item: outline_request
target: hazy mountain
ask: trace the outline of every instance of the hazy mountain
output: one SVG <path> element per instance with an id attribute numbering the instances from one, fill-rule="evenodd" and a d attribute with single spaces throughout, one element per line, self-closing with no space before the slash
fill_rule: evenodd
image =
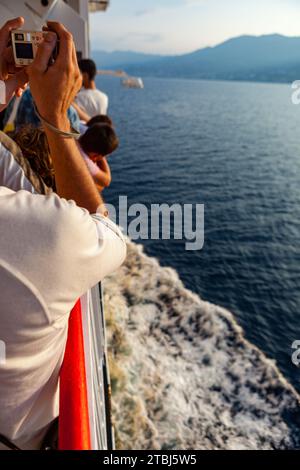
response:
<path id="1" fill-rule="evenodd" d="M 157 61 L 165 57 L 162 56 L 146 54 L 142 53 L 127 51 L 121 51 L 107 52 L 97 50 L 99 51 L 93 51 L 92 54 L 93 59 L 95 60 L 99 68 L 105 68 L 105 69 L 118 67 L 122 68 L 124 65 L 133 65 L 142 64 L 146 63 L 150 61 Z"/>
<path id="2" fill-rule="evenodd" d="M 102 63 L 102 67 L 119 67 L 134 75 L 163 77 L 186 78 L 265 81 L 280 82 L 289 82 L 300 78 L 300 37 L 287 37 L 275 34 L 256 37 L 252 36 L 243 36 L 229 40 L 217 46 L 198 50 L 192 53 L 178 56 L 164 57 L 149 56 L 145 54 L 137 54 L 129 52 L 123 53 L 115 53 L 104 55 L 105 59 Z M 97 53 L 93 53 L 96 60 L 97 60 Z"/>

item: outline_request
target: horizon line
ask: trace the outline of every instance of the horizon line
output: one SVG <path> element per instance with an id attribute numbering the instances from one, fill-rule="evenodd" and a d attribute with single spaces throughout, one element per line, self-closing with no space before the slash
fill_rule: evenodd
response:
<path id="1" fill-rule="evenodd" d="M 194 49 L 189 52 L 164 54 L 160 53 L 140 51 L 127 49 L 122 50 L 122 49 L 107 50 L 101 49 L 94 49 L 92 44 L 91 52 L 103 52 L 108 54 L 124 52 L 125 53 L 132 53 L 157 56 L 164 57 L 177 57 L 190 54 L 206 49 L 213 49 L 230 41 L 238 39 L 247 37 L 252 38 L 259 38 L 275 36 L 279 36 L 283 38 L 290 39 L 300 39 L 300 35 L 295 37 L 294 35 L 290 36 L 284 34 L 273 32 L 275 33 L 264 34 L 258 35 L 244 34 L 230 37 L 214 45 L 201 47 L 196 49 Z"/>

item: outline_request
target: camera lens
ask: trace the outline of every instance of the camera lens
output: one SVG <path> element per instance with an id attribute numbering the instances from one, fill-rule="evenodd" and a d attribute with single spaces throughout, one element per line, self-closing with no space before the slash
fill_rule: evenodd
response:
<path id="1" fill-rule="evenodd" d="M 41 2 L 42 6 L 47 7 L 49 5 L 49 1 L 47 0 L 41 0 Z"/>
<path id="2" fill-rule="evenodd" d="M 17 33 L 16 35 L 15 33 L 15 40 L 20 41 L 24 41 L 24 34 Z"/>

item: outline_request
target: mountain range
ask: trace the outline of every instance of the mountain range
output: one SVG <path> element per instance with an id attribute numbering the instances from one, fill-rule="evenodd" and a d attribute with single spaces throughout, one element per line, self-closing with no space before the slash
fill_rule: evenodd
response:
<path id="1" fill-rule="evenodd" d="M 277 34 L 260 36 L 242 36 L 228 40 L 214 47 L 207 47 L 188 54 L 173 56 L 163 56 L 146 54 L 128 51 L 118 51 L 112 52 L 94 51 L 92 55 L 100 69 L 121 69 L 132 75 L 173 78 L 261 81 L 266 82 L 291 82 L 300 78 L 300 37 L 288 37 Z"/>

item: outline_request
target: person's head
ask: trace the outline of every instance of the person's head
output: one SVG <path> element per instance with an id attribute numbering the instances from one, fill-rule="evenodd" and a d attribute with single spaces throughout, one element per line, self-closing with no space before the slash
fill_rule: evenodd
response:
<path id="1" fill-rule="evenodd" d="M 95 161 L 100 160 L 105 157 L 111 154 L 118 148 L 119 144 L 119 140 L 114 129 L 110 125 L 102 123 L 98 123 L 88 128 L 86 132 L 80 138 L 79 143 L 82 149 L 91 159 Z"/>
<path id="2" fill-rule="evenodd" d="M 79 61 L 79 66 L 82 76 L 82 80 L 84 88 L 89 88 L 89 87 L 95 80 L 95 78 L 97 74 L 97 69 L 96 65 L 94 61 L 90 59 L 83 59 Z"/>
<path id="3" fill-rule="evenodd" d="M 86 123 L 87 127 L 91 127 L 95 124 L 107 124 L 112 127 L 114 127 L 112 119 L 109 116 L 105 115 L 95 115 L 87 124 Z"/>
<path id="4" fill-rule="evenodd" d="M 47 186 L 55 191 L 56 191 L 54 170 L 47 138 L 43 128 L 39 127 L 38 128 L 32 125 L 27 125 L 20 128 L 13 138 L 21 150 L 23 155 L 28 161 L 32 170 L 40 177 Z"/>

